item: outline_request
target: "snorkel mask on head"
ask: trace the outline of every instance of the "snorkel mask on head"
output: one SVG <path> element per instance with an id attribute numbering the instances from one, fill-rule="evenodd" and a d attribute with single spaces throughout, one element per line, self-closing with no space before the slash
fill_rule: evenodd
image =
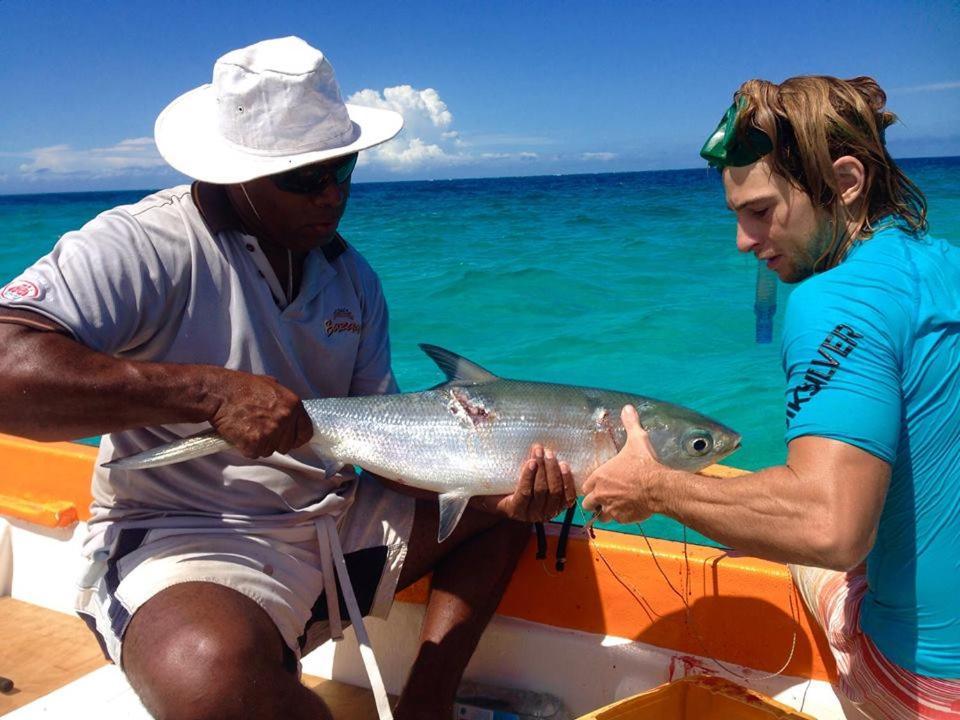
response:
<path id="1" fill-rule="evenodd" d="M 742 167 L 752 164 L 773 150 L 772 142 L 766 133 L 752 126 L 747 129 L 745 138 L 738 138 L 736 130 L 739 116 L 748 103 L 742 95 L 728 108 L 716 129 L 701 148 L 700 154 L 710 165 L 722 171 L 725 167 Z M 756 320 L 755 337 L 757 344 L 771 343 L 773 332 L 773 319 L 776 313 L 777 291 L 776 275 L 759 262 L 757 273 L 754 303 L 754 311 Z"/>
<path id="2" fill-rule="evenodd" d="M 745 138 L 737 137 L 737 124 L 740 114 L 747 107 L 747 99 L 741 96 L 728 108 L 716 129 L 706 141 L 700 151 L 700 155 L 712 166 L 721 170 L 726 167 L 741 167 L 752 164 L 773 150 L 772 140 L 761 130 L 752 126 L 747 128 Z"/>

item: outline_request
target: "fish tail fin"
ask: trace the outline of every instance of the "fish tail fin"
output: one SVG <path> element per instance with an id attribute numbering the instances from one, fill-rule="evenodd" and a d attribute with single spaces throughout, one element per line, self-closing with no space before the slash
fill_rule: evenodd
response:
<path id="1" fill-rule="evenodd" d="M 181 462 L 216 453 L 231 447 L 230 443 L 221 437 L 214 431 L 210 430 L 126 457 L 115 459 L 102 465 L 104 468 L 113 469 L 132 470 L 147 469 Z"/>

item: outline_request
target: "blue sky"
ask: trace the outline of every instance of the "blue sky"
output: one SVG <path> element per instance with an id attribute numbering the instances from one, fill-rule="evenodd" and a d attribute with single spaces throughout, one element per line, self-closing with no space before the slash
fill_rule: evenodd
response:
<path id="1" fill-rule="evenodd" d="M 904 122 L 887 133 L 892 154 L 898 157 L 960 155 L 960 2 L 884 2 L 690 3 L 546 1 L 340 2 L 188 2 L 0 0 L 0 193 L 155 188 L 184 180 L 162 163 L 151 141 L 155 117 L 172 98 L 209 80 L 214 60 L 226 51 L 269 37 L 297 34 L 324 51 L 334 64 L 344 96 L 388 99 L 404 112 L 408 126 L 389 151 L 367 154 L 354 179 L 361 181 L 645 170 L 699 166 L 698 148 L 717 122 L 739 83 L 752 76 L 778 81 L 795 74 L 874 75 L 888 92 L 888 104 Z"/>

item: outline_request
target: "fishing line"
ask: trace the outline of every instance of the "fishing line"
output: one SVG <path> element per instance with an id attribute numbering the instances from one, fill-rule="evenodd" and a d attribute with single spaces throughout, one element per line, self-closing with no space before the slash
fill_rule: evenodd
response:
<path id="1" fill-rule="evenodd" d="M 758 676 L 752 674 L 747 676 L 715 658 L 712 654 L 693 620 L 691 608 L 684 594 L 677 590 L 659 563 L 651 543 L 640 522 L 635 523 L 647 546 L 656 568 L 664 579 L 671 591 L 680 599 L 684 606 L 686 623 L 692 634 L 704 652 L 704 657 L 724 671 L 740 679 L 747 681 L 765 680 L 781 675 L 793 659 L 796 648 L 799 622 L 794 603 L 795 586 L 791 576 L 791 591 L 788 597 L 793 621 L 793 632 L 790 650 L 786 660 L 778 670 L 772 673 Z M 643 607 L 658 617 L 664 617 L 656 612 L 638 590 L 624 581 L 605 557 L 597 544 L 591 541 L 595 540 L 591 522 L 587 522 L 581 506 L 581 513 L 588 536 L 588 541 L 595 552 L 614 577 L 634 598 Z M 689 576 L 690 572 L 686 526 L 683 526 L 683 550 L 685 569 L 685 588 L 689 593 Z"/>
<path id="2" fill-rule="evenodd" d="M 635 588 L 625 582 L 612 566 L 595 544 L 591 544 L 598 556 L 618 583 L 628 591 L 649 616 L 652 615 L 658 618 L 664 617 L 655 610 L 648 600 Z M 590 530 L 590 538 L 594 538 Z"/>
<path id="3" fill-rule="evenodd" d="M 802 698 L 799 710 L 801 712 L 805 711 L 804 710 L 808 692 L 812 684 L 813 680 L 812 678 L 807 681 Z"/>
<path id="4" fill-rule="evenodd" d="M 560 573 L 550 570 L 547 563 L 546 559 L 542 559 L 540 562 L 541 567 L 545 574 L 551 577 L 559 577 Z"/>
<path id="5" fill-rule="evenodd" d="M 658 618 L 664 617 L 655 610 L 647 599 L 635 588 L 627 583 L 616 571 L 600 550 L 596 543 L 590 542 L 595 539 L 593 528 L 593 524 L 599 516 L 599 510 L 595 512 L 593 517 L 587 520 L 583 512 L 582 506 L 578 505 L 584 524 L 584 528 L 588 537 L 588 542 L 592 548 L 596 551 L 597 555 L 611 573 L 616 581 L 621 584 L 648 613 L 651 613 Z M 659 565 L 654 556 L 654 561 L 659 569 Z"/>
<path id="6" fill-rule="evenodd" d="M 547 545 L 545 531 L 543 523 L 535 523 L 536 536 L 537 542 L 537 550 L 536 559 L 540 561 L 540 564 L 544 572 L 551 577 L 556 577 L 559 573 L 552 572 L 548 569 L 546 560 L 547 554 Z"/>
<path id="7" fill-rule="evenodd" d="M 258 211 L 247 192 L 243 183 L 240 183 L 240 187 L 247 201 L 254 213 L 258 221 L 263 228 L 264 223 Z"/>

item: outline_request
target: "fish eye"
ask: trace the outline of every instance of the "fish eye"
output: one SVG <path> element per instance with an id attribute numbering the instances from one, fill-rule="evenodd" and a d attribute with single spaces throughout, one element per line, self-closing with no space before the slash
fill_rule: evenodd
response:
<path id="1" fill-rule="evenodd" d="M 697 457 L 701 457 L 712 451 L 714 445 L 712 436 L 707 430 L 695 429 L 687 432 L 683 437 L 681 441 L 683 450 L 689 455 Z"/>

